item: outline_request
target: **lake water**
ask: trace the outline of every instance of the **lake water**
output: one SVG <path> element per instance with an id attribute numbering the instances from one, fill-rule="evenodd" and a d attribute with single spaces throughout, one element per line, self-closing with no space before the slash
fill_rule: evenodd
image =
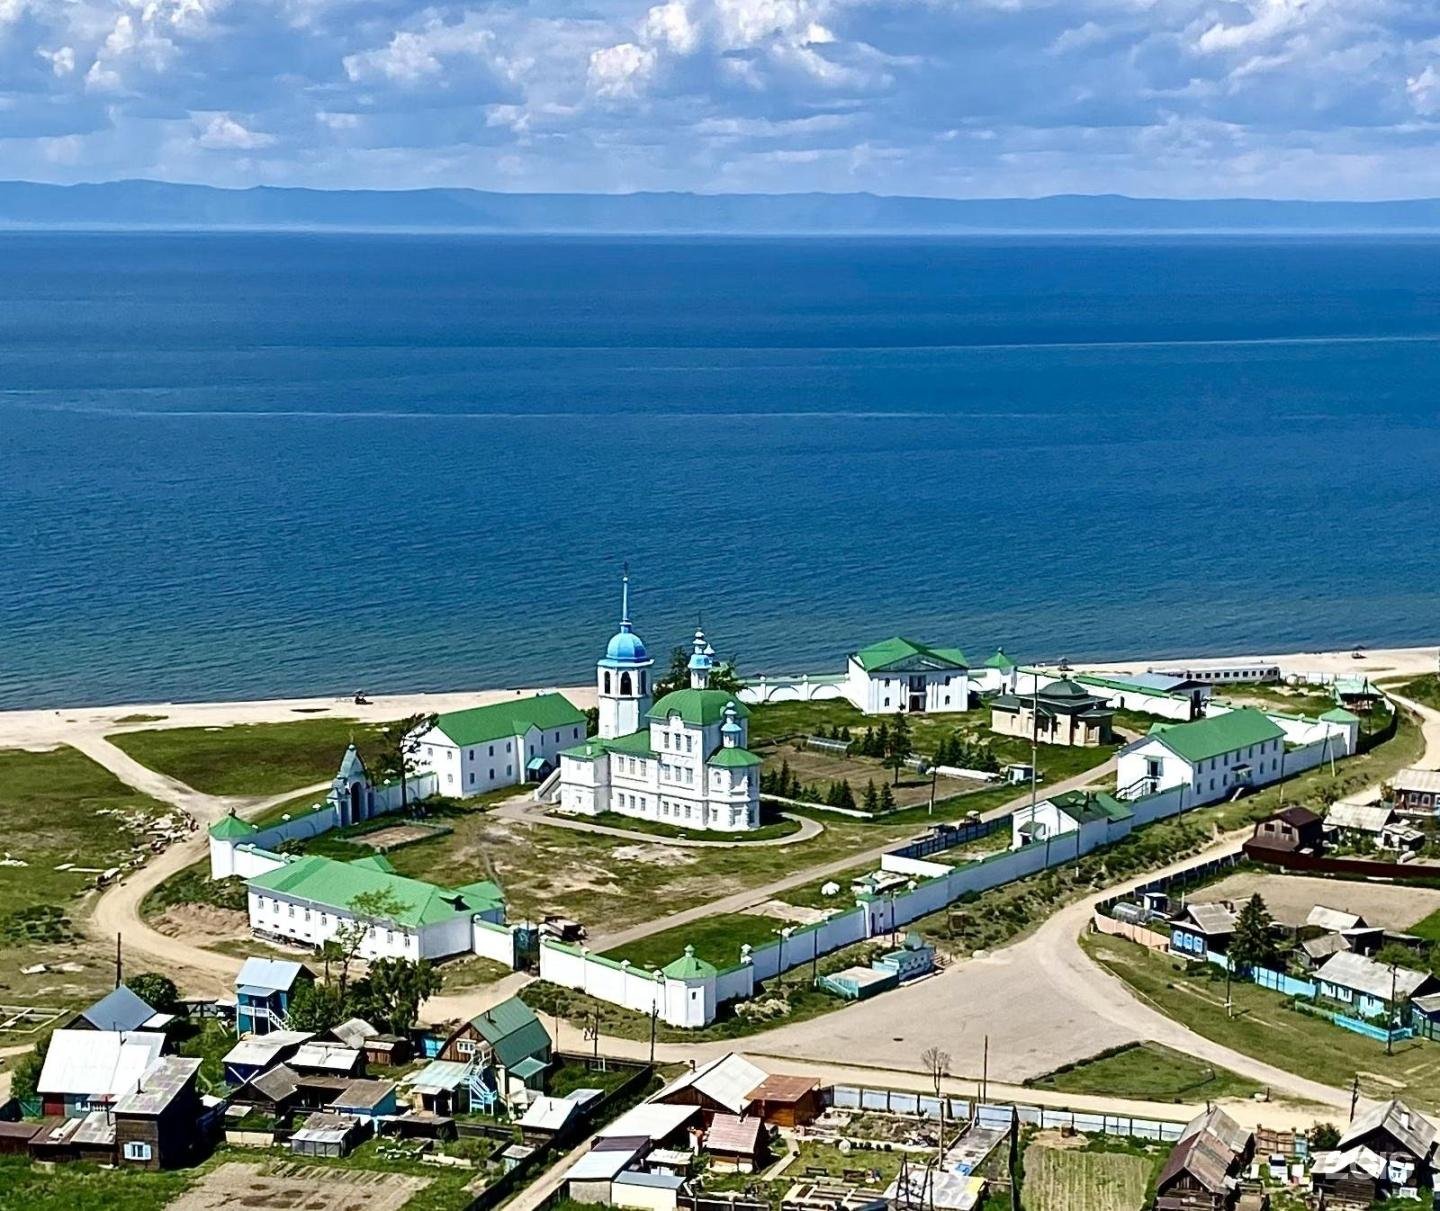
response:
<path id="1" fill-rule="evenodd" d="M 635 624 L 657 655 L 685 640 L 699 613 L 718 648 L 746 673 L 838 669 L 855 646 L 898 632 L 986 657 L 999 644 L 1023 659 L 1436 642 L 1440 575 L 1440 243 L 1391 239 L 600 240 L 334 235 L 25 233 L 0 238 L 0 707 L 586 681 L 617 617 L 619 565 L 631 562 Z"/>

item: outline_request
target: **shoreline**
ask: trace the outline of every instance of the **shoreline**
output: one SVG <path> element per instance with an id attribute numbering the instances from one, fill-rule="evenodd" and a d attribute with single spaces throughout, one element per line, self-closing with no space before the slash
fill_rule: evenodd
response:
<path id="1" fill-rule="evenodd" d="M 17 709 L 0 711 L 0 747 L 50 748 L 74 730 L 101 734 L 155 727 L 211 727 L 291 721 L 322 716 L 379 723 L 421 712 L 442 712 L 487 704 L 543 692 L 562 692 L 581 710 L 595 705 L 596 691 L 593 684 L 580 685 L 386 694 L 372 695 L 363 706 L 346 696 L 179 703 L 171 702 L 143 702 L 91 707 Z M 1440 648 L 1431 646 L 1362 650 L 1364 658 L 1355 660 L 1352 649 L 1215 657 L 1146 659 L 1099 662 L 1073 661 L 1073 671 L 1099 673 L 1140 672 L 1149 667 L 1211 666 L 1236 663 L 1269 663 L 1279 665 L 1283 674 L 1328 673 L 1363 673 L 1374 678 L 1412 676 L 1435 671 L 1440 667 Z M 137 715 L 162 717 L 121 721 Z"/>

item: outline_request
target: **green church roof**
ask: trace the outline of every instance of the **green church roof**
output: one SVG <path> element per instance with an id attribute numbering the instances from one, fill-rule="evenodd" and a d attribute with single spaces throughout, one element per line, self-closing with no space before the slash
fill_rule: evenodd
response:
<path id="1" fill-rule="evenodd" d="M 591 737 L 579 745 L 563 750 L 561 755 L 583 760 L 593 760 L 610 752 L 652 759 L 656 755 L 651 746 L 649 729 L 609 739 Z"/>
<path id="2" fill-rule="evenodd" d="M 753 767 L 762 764 L 762 758 L 747 750 L 737 747 L 723 747 L 718 750 L 708 759 L 707 764 L 712 767 L 733 769 Z"/>
<path id="3" fill-rule="evenodd" d="M 686 945 L 683 955 L 661 969 L 665 977 L 681 979 L 714 977 L 718 970 L 715 966 L 696 956 L 692 945 Z"/>
<path id="4" fill-rule="evenodd" d="M 896 636 L 859 650 L 853 657 L 866 672 L 872 673 L 894 668 L 906 668 L 942 670 L 947 669 L 965 670 L 969 667 L 964 653 L 958 649 L 928 647 L 900 636 Z"/>
<path id="5" fill-rule="evenodd" d="M 389 919 L 404 926 L 415 927 L 490 909 L 503 902 L 499 896 L 489 897 L 460 889 L 450 889 L 385 871 L 369 858 L 349 863 L 311 854 L 248 880 L 250 889 L 273 892 L 344 911 L 352 911 L 355 898 L 368 894 L 390 895 L 400 906 Z"/>
<path id="6" fill-rule="evenodd" d="M 1016 663 L 1007 656 L 1002 649 L 998 649 L 985 663 L 985 667 L 1006 671 L 1016 668 Z"/>
<path id="7" fill-rule="evenodd" d="M 704 689 L 682 689 L 667 694 L 657 701 L 646 714 L 647 719 L 663 721 L 672 714 L 678 714 L 684 722 L 693 726 L 709 726 L 723 721 L 726 706 L 733 704 L 738 717 L 748 717 L 750 713 L 747 707 L 741 703 L 729 691 Z"/>
<path id="8" fill-rule="evenodd" d="M 1284 731 L 1263 713 L 1253 708 L 1241 708 L 1224 714 L 1212 716 L 1192 722 L 1176 724 L 1151 734 L 1184 760 L 1195 763 L 1252 745 L 1283 738 Z"/>
<path id="9" fill-rule="evenodd" d="M 237 817 L 232 811 L 208 829 L 209 835 L 221 839 L 233 839 L 252 836 L 260 831 L 256 826 Z"/>
<path id="10" fill-rule="evenodd" d="M 1346 709 L 1338 707 L 1327 711 L 1320 715 L 1319 719 L 1323 721 L 1349 723 L 1360 723 L 1359 717 Z"/>
<path id="11" fill-rule="evenodd" d="M 551 693 L 438 715 L 436 728 L 456 745 L 467 746 L 523 735 L 533 726 L 542 730 L 586 725 L 586 716 L 560 693 Z"/>

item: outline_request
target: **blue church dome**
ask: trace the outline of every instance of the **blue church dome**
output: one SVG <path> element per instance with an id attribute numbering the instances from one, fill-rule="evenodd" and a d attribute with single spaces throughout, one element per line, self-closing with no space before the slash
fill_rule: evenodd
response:
<path id="1" fill-rule="evenodd" d="M 606 659 L 617 661 L 644 661 L 648 659 L 646 648 L 640 637 L 626 625 L 609 640 L 606 651 Z"/>

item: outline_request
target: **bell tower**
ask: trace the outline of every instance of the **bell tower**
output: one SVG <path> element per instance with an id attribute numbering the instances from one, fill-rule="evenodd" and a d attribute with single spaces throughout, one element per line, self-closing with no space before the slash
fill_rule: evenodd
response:
<path id="1" fill-rule="evenodd" d="M 639 636 L 634 632 L 629 615 L 629 583 L 628 564 L 622 577 L 622 604 L 620 628 L 609 642 L 604 656 L 597 663 L 598 734 L 607 739 L 631 734 L 640 730 L 650 702 L 652 660 Z"/>

